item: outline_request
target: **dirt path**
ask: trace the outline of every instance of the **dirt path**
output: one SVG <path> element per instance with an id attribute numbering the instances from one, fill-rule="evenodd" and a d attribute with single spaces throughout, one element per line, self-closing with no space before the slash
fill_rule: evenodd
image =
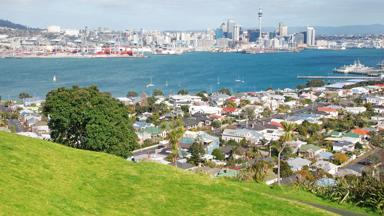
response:
<path id="1" fill-rule="evenodd" d="M 354 212 L 347 210 L 340 209 L 328 206 L 324 206 L 319 204 L 309 202 L 301 201 L 297 200 L 297 202 L 298 202 L 315 207 L 330 212 L 340 215 L 345 216 L 365 216 L 365 214 L 362 214 Z"/>

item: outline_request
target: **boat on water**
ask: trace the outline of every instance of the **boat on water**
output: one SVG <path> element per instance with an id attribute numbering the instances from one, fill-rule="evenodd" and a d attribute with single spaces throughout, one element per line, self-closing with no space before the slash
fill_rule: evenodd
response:
<path id="1" fill-rule="evenodd" d="M 354 64 L 349 65 L 345 65 L 341 67 L 337 68 L 334 69 L 334 72 L 347 74 L 351 73 L 352 74 L 368 74 L 378 72 L 379 70 L 372 67 L 369 67 L 364 65 L 359 61 L 361 60 L 356 60 L 355 59 Z"/>
<path id="2" fill-rule="evenodd" d="M 154 87 L 155 86 L 152 81 L 152 78 L 150 78 L 150 84 L 149 82 L 146 86 L 146 88 Z"/>
<path id="3" fill-rule="evenodd" d="M 157 49 L 153 51 L 153 54 L 158 55 L 179 55 L 183 54 L 183 51 L 182 50 L 168 49 L 162 48 L 164 49 Z"/>
<path id="4" fill-rule="evenodd" d="M 55 82 L 57 81 L 57 79 L 55 75 L 54 74 L 52 81 Z"/>

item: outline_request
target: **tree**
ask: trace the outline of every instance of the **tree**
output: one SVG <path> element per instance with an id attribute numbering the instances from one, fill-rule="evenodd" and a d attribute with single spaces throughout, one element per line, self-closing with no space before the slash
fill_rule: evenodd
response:
<path id="1" fill-rule="evenodd" d="M 179 153 L 179 139 L 183 136 L 184 132 L 184 128 L 182 126 L 176 125 L 178 124 L 177 122 L 173 122 L 174 129 L 169 132 L 168 135 L 169 143 L 172 151 L 169 157 L 170 157 L 171 161 L 176 164 L 176 161 L 178 157 Z"/>
<path id="2" fill-rule="evenodd" d="M 251 104 L 251 102 L 249 100 L 245 99 L 241 99 L 240 102 L 240 107 L 243 107 L 247 105 Z"/>
<path id="3" fill-rule="evenodd" d="M 262 160 L 258 161 L 257 161 L 254 165 L 250 167 L 250 170 L 253 175 L 253 179 L 257 182 L 261 182 L 265 180 L 265 178 L 270 170 L 271 170 L 271 164 L 266 161 Z"/>
<path id="4" fill-rule="evenodd" d="M 335 153 L 333 156 L 333 161 L 336 165 L 340 165 L 347 161 L 348 161 L 348 156 L 346 154 L 342 153 Z"/>
<path id="5" fill-rule="evenodd" d="M 138 95 L 139 94 L 135 91 L 130 91 L 127 93 L 127 97 L 137 97 Z"/>
<path id="6" fill-rule="evenodd" d="M 255 109 L 251 107 L 247 107 L 242 111 L 242 115 L 245 119 L 246 118 L 251 121 L 255 120 L 256 118 Z"/>
<path id="7" fill-rule="evenodd" d="M 153 96 L 163 96 L 164 94 L 162 90 L 160 89 L 154 89 L 152 95 Z"/>
<path id="8" fill-rule="evenodd" d="M 179 90 L 177 94 L 180 95 L 188 95 L 189 91 L 188 93 L 188 90 L 184 89 L 180 89 L 182 90 Z"/>
<path id="9" fill-rule="evenodd" d="M 231 91 L 227 88 L 221 88 L 218 92 L 222 94 L 225 94 L 230 96 L 231 95 Z"/>
<path id="10" fill-rule="evenodd" d="M 191 108 L 187 105 L 183 105 L 180 107 L 183 112 L 185 113 L 189 113 L 189 108 Z"/>
<path id="11" fill-rule="evenodd" d="M 224 104 L 226 106 L 224 107 L 232 108 L 236 108 L 237 106 L 235 102 L 231 100 L 226 100 Z"/>
<path id="12" fill-rule="evenodd" d="M 217 148 L 213 150 L 212 153 L 212 155 L 216 158 L 214 159 L 220 160 L 221 160 L 221 161 L 225 159 L 225 157 L 223 153 Z"/>
<path id="13" fill-rule="evenodd" d="M 272 111 L 268 108 L 265 108 L 261 114 L 262 116 L 266 118 L 271 116 L 272 115 Z"/>
<path id="14" fill-rule="evenodd" d="M 292 175 L 293 173 L 293 172 L 290 167 L 286 161 L 281 161 L 281 177 L 288 177 Z"/>
<path id="15" fill-rule="evenodd" d="M 199 92 L 195 95 L 201 97 L 202 101 L 207 102 L 209 100 L 207 96 L 207 92 L 205 91 L 201 91 Z"/>
<path id="16" fill-rule="evenodd" d="M 24 99 L 28 98 L 32 98 L 32 97 L 29 93 L 23 92 L 19 94 L 19 99 L 23 100 Z"/>
<path id="17" fill-rule="evenodd" d="M 205 153 L 204 146 L 201 141 L 196 141 L 190 146 L 189 151 L 191 154 L 191 158 L 188 160 L 195 165 L 199 165 L 202 161 L 202 157 Z"/>
<path id="18" fill-rule="evenodd" d="M 71 88 L 60 88 L 52 91 L 47 94 L 46 101 L 43 109 L 43 113 L 50 118 L 48 125 L 51 131 L 51 137 L 53 141 L 72 147 L 77 148 L 103 152 L 117 155 L 123 157 L 128 157 L 137 146 L 137 138 L 132 126 L 132 121 L 126 108 L 122 103 L 110 96 L 110 94 L 101 92 L 94 86 L 82 88 L 75 86 Z"/>
<path id="19" fill-rule="evenodd" d="M 311 80 L 306 83 L 306 87 L 321 87 L 325 85 L 325 82 L 322 80 Z"/>
<path id="20" fill-rule="evenodd" d="M 384 148 L 384 133 L 383 131 L 379 132 L 375 132 L 373 131 L 369 133 L 370 137 L 370 143 L 371 145 L 379 147 Z"/>
<path id="21" fill-rule="evenodd" d="M 282 141 L 282 146 L 278 154 L 278 183 L 280 186 L 281 170 L 281 154 L 284 150 L 286 146 L 286 143 L 292 140 L 293 138 L 293 133 L 296 127 L 296 125 L 291 123 L 285 122 L 283 122 L 281 123 L 284 131 L 284 134 L 280 137 L 281 143 Z"/>
<path id="22" fill-rule="evenodd" d="M 222 125 L 221 121 L 217 120 L 214 120 L 211 125 L 212 127 L 216 128 L 220 128 Z"/>

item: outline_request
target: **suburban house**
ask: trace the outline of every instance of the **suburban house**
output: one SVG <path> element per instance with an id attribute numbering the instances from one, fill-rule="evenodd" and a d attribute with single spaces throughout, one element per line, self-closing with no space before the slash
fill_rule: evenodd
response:
<path id="1" fill-rule="evenodd" d="M 299 151 L 299 155 L 306 158 L 313 158 L 317 156 L 319 154 L 325 150 L 315 145 L 311 144 L 307 144 L 300 147 Z"/>
<path id="2" fill-rule="evenodd" d="M 344 110 L 349 113 L 354 114 L 358 114 L 362 113 L 366 111 L 366 107 L 345 107 Z"/>
<path id="3" fill-rule="evenodd" d="M 297 140 L 296 141 L 292 141 L 286 142 L 287 146 L 289 146 L 292 150 L 293 153 L 297 153 L 302 146 L 307 144 L 308 143 L 303 141 Z"/>
<path id="4" fill-rule="evenodd" d="M 331 118 L 336 118 L 338 115 L 338 110 L 342 107 L 334 106 L 327 106 L 325 107 L 318 107 L 317 111 L 319 112 L 323 112 L 327 114 L 328 115 L 324 117 Z"/>
<path id="5" fill-rule="evenodd" d="M 197 113 L 205 114 L 208 115 L 221 115 L 222 111 L 222 108 L 218 107 L 206 106 L 190 106 L 189 109 L 190 114 L 193 115 Z"/>
<path id="6" fill-rule="evenodd" d="M 290 169 L 295 172 L 301 170 L 304 166 L 308 166 L 312 163 L 310 162 L 312 161 L 298 157 L 296 158 L 291 158 L 287 160 L 288 165 L 292 168 Z"/>
<path id="7" fill-rule="evenodd" d="M 366 97 L 366 102 L 369 103 L 370 103 L 377 106 L 384 106 L 384 96 L 370 96 Z"/>
<path id="8" fill-rule="evenodd" d="M 257 143 L 263 138 L 262 134 L 254 130 L 244 129 L 225 129 L 222 134 L 222 139 L 225 141 L 233 140 L 237 142 L 239 142 L 244 139 L 251 142 L 252 143 Z"/>
<path id="9" fill-rule="evenodd" d="M 161 129 L 158 127 L 146 127 L 136 132 L 137 135 L 140 141 L 144 141 L 148 139 L 151 139 L 156 137 L 161 138 L 165 138 L 167 134 L 167 132 L 166 131 Z"/>
<path id="10" fill-rule="evenodd" d="M 181 149 L 185 152 L 183 153 L 187 153 L 189 148 L 193 143 L 198 141 L 203 143 L 205 149 L 205 153 L 211 155 L 213 150 L 220 147 L 220 140 L 218 137 L 210 135 L 208 133 L 201 131 L 196 132 L 190 131 L 186 131 L 184 135 L 179 141 Z"/>
<path id="11" fill-rule="evenodd" d="M 332 150 L 336 152 L 353 152 L 355 149 L 355 144 L 351 142 L 344 141 L 340 141 L 338 142 L 334 142 L 333 144 L 333 148 Z"/>
<path id="12" fill-rule="evenodd" d="M 195 103 L 199 103 L 203 100 L 200 99 L 202 98 L 198 96 L 186 95 L 171 95 L 169 98 L 171 103 L 175 105 L 177 107 L 179 107 L 183 105 L 191 105 Z"/>
<path id="13" fill-rule="evenodd" d="M 326 161 L 323 161 L 322 160 L 315 162 L 312 166 L 312 167 L 319 168 L 323 170 L 332 175 L 335 175 L 336 174 L 338 170 L 338 166 L 330 162 Z"/>
<path id="14" fill-rule="evenodd" d="M 210 102 L 214 105 L 219 106 L 223 106 L 225 102 L 229 97 L 230 99 L 230 96 L 225 94 L 217 93 L 218 94 L 213 94 L 210 98 Z"/>

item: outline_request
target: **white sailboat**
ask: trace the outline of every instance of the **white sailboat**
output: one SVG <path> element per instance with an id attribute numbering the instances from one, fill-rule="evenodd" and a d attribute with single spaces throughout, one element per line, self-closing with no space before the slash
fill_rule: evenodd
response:
<path id="1" fill-rule="evenodd" d="M 57 81 L 56 76 L 54 74 L 52 81 L 55 82 Z"/>
<path id="2" fill-rule="evenodd" d="M 150 79 L 150 84 L 149 82 L 146 86 L 146 88 L 154 87 L 155 86 L 152 82 L 152 76 Z"/>

